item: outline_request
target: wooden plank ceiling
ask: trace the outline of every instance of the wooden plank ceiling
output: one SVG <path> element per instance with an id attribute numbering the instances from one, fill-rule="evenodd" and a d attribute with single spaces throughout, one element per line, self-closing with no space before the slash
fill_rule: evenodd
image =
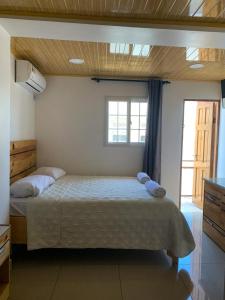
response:
<path id="1" fill-rule="evenodd" d="M 201 21 L 205 20 L 215 22 L 223 22 L 225 17 L 225 5 L 224 0 L 81 0 L 2 0 L 0 2 L 0 14 L 18 14 L 47 16 L 45 17 L 56 15 L 66 17 L 86 16 L 109 17 L 124 17 L 140 19 L 142 18 L 155 19 L 197 19 Z"/>
<path id="2" fill-rule="evenodd" d="M 225 63 L 224 50 L 218 49 L 188 49 L 184 48 L 143 45 L 111 45 L 107 43 L 67 41 L 26 38 L 14 38 L 12 40 L 12 51 L 17 58 L 28 59 L 40 69 L 44 74 L 55 75 L 88 76 L 116 76 L 139 77 L 159 76 L 163 78 L 178 79 L 219 80 L 225 78 Z M 150 22 L 154 20 L 170 21 L 177 25 L 176 21 L 185 21 L 187 25 L 194 21 L 203 26 L 210 23 L 219 27 L 225 27 L 225 0 L 81 0 L 0 0 L 0 15 L 5 16 L 19 15 L 24 16 L 50 19 L 55 17 L 60 19 L 71 18 L 89 20 L 95 23 L 102 20 L 106 22 L 116 18 L 118 24 L 127 18 L 131 24 L 136 21 L 146 20 Z M 85 63 L 81 65 L 73 65 L 68 62 L 70 58 L 83 58 Z M 188 67 L 194 63 L 203 63 L 205 68 L 195 70 Z M 109 49 L 114 47 L 114 52 Z"/>
<path id="3" fill-rule="evenodd" d="M 143 77 L 158 76 L 164 78 L 183 80 L 189 79 L 198 80 L 220 80 L 225 78 L 225 50 L 217 49 L 208 49 L 184 48 L 156 46 L 152 47 L 126 44 L 114 44 L 89 42 L 66 41 L 26 38 L 17 38 L 13 37 L 11 43 L 12 53 L 19 59 L 26 59 L 30 61 L 39 68 L 42 73 L 49 75 L 91 76 L 114 76 Z M 68 62 L 70 58 L 80 58 L 85 60 L 84 64 L 80 65 L 74 65 Z M 191 69 L 189 66 L 196 63 L 204 64 L 204 68 L 200 69 Z"/>

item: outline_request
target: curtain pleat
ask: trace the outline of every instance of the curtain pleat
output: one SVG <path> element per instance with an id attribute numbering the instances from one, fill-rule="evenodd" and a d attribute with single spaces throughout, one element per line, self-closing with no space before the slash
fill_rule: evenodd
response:
<path id="1" fill-rule="evenodd" d="M 153 79 L 148 81 L 148 90 L 149 94 L 148 101 L 148 109 L 147 122 L 146 137 L 144 154 L 143 165 L 143 171 L 149 174 L 152 179 L 160 183 L 161 175 L 161 137 L 162 115 L 162 99 L 163 81 L 161 80 Z"/>

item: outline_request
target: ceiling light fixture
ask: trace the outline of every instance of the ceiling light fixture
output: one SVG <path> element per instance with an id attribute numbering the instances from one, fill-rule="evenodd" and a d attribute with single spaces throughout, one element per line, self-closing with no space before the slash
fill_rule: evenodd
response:
<path id="1" fill-rule="evenodd" d="M 83 64 L 84 63 L 84 59 L 76 58 L 73 58 L 69 59 L 69 62 L 72 64 Z"/>
<path id="2" fill-rule="evenodd" d="M 191 69 L 199 69 L 204 68 L 204 65 L 202 64 L 193 64 L 189 66 Z"/>

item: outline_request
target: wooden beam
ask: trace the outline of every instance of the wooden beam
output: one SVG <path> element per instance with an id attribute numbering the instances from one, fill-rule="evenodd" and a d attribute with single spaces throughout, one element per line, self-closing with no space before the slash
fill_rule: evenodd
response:
<path id="1" fill-rule="evenodd" d="M 10 144 L 10 155 L 12 155 L 25 152 L 27 151 L 36 150 L 36 140 L 22 140 L 20 141 L 12 141 Z"/>
<path id="2" fill-rule="evenodd" d="M 49 13 L 20 11 L 0 10 L 0 18 L 8 18 L 17 19 L 32 20 L 49 21 L 66 22 L 88 24 L 120 26 L 135 27 L 148 28 L 171 29 L 194 30 L 207 31 L 205 30 L 216 31 L 224 31 L 225 27 L 225 22 L 221 21 L 218 19 L 207 17 L 208 18 L 200 17 L 202 18 L 185 17 L 181 19 L 172 19 L 138 18 L 129 17 L 103 16 L 82 15 L 59 13 Z"/>

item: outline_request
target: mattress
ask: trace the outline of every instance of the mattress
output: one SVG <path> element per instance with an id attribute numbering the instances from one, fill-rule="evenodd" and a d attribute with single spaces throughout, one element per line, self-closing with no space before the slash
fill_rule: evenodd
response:
<path id="1" fill-rule="evenodd" d="M 105 248 L 128 249 L 146 249 L 153 250 L 166 249 L 172 251 L 176 256 L 181 257 L 186 255 L 194 249 L 195 245 L 192 235 L 184 217 L 172 201 L 166 198 L 155 198 L 149 195 L 144 185 L 140 184 L 135 178 L 123 177 L 98 177 L 76 176 L 64 176 L 58 180 L 38 197 L 26 202 L 28 245 L 28 249 L 32 250 L 42 248 Z"/>

